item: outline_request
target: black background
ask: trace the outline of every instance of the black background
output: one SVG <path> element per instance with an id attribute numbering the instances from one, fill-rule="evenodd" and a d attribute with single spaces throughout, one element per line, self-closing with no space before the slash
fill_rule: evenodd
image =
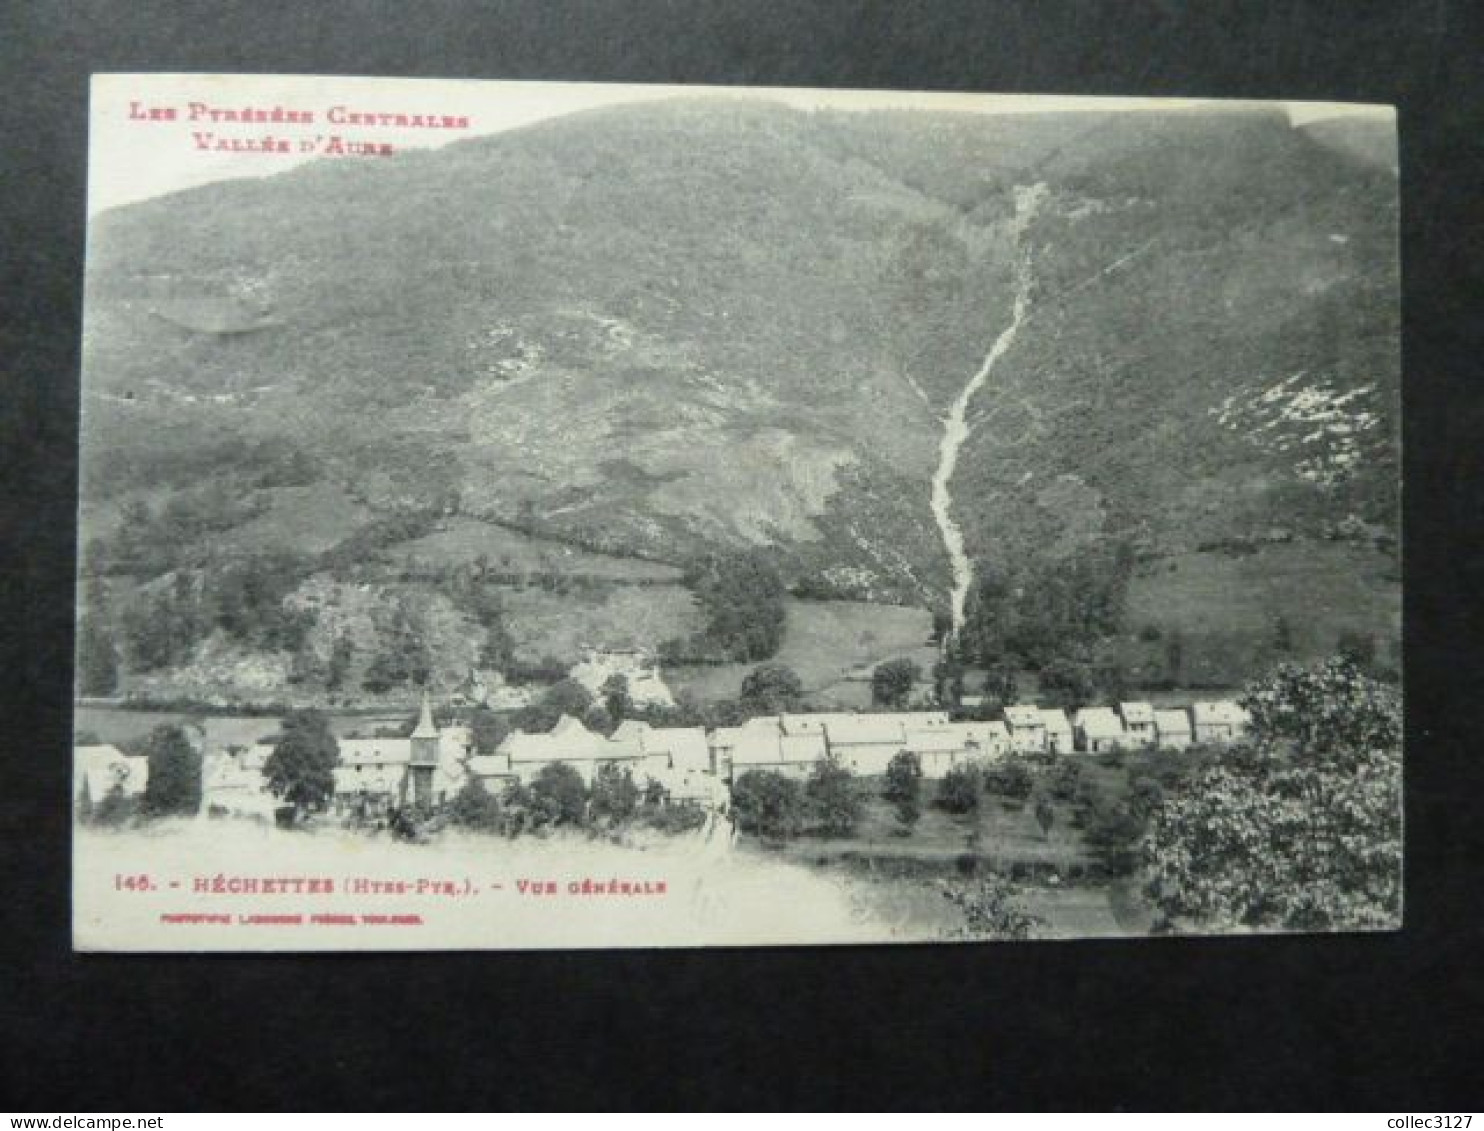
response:
<path id="1" fill-rule="evenodd" d="M 0 832 L 0 1106 L 32 1111 L 306 1108 L 1122 1108 L 1307 1107 L 1421 1111 L 1477 1106 L 1484 979 L 1475 652 L 1483 566 L 1479 494 L 1484 223 L 1484 19 L 1475 0 L 1398 3 L 1001 2 L 516 2 L 213 3 L 0 0 Z M 736 951 L 293 957 L 75 956 L 69 952 L 68 763 L 78 349 L 88 73 L 169 70 L 785 85 L 1374 101 L 1400 106 L 1404 251 L 1408 764 L 1407 928 L 1393 935 Z"/>

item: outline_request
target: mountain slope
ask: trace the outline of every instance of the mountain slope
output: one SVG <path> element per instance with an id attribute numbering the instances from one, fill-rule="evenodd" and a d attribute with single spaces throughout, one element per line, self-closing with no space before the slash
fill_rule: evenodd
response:
<path id="1" fill-rule="evenodd" d="M 802 112 L 762 103 L 679 102 L 592 112 L 370 165 L 320 164 L 267 180 L 221 183 L 104 215 L 90 240 L 84 431 L 84 515 L 111 513 L 121 498 L 187 496 L 213 484 L 272 493 L 290 462 L 295 486 L 332 485 L 366 515 L 458 513 L 601 550 L 678 562 L 710 546 L 770 545 L 792 579 L 853 595 L 943 604 L 950 578 L 927 500 L 943 415 L 1011 315 L 1014 190 L 1042 184 L 1045 204 L 1024 237 L 1036 286 L 1028 323 L 969 412 L 973 429 L 954 482 L 957 510 L 973 557 L 1011 563 L 1117 535 L 1156 553 L 1281 526 L 1312 534 L 1348 515 L 1386 526 L 1395 521 L 1396 337 L 1393 182 L 1387 173 L 1292 129 L 1280 113 L 1022 115 Z M 1318 398 L 1335 410 L 1317 438 L 1303 420 Z M 1258 428 L 1275 404 L 1287 424 Z"/>

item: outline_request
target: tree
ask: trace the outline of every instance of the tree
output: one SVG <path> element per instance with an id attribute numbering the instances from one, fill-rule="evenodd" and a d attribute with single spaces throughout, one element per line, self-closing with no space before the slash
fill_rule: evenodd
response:
<path id="1" fill-rule="evenodd" d="M 1136 806 L 1116 800 L 1088 783 L 1084 789 L 1081 817 L 1085 845 L 1099 860 L 1108 873 L 1118 876 L 1128 875 L 1137 868 L 1140 857 L 1140 842 L 1147 829 L 1147 818 Z"/>
<path id="2" fill-rule="evenodd" d="M 535 702 L 517 712 L 513 717 L 514 725 L 528 733 L 549 731 L 564 715 L 581 720 L 594 704 L 593 696 L 580 682 L 567 678 L 553 685 Z"/>
<path id="3" fill-rule="evenodd" d="M 294 712 L 283 720 L 278 738 L 264 765 L 263 771 L 270 794 L 294 807 L 296 815 L 322 811 L 335 793 L 335 768 L 339 762 L 339 747 L 327 717 L 320 711 L 311 709 Z"/>
<path id="4" fill-rule="evenodd" d="M 1280 655 L 1292 655 L 1295 649 L 1292 626 L 1287 617 L 1280 614 L 1273 619 L 1271 629 L 1271 641 L 1273 650 Z"/>
<path id="5" fill-rule="evenodd" d="M 1042 832 L 1044 838 L 1048 838 L 1055 821 L 1055 809 L 1047 798 L 1041 796 L 1036 802 L 1034 809 L 1035 819 Z"/>
<path id="6" fill-rule="evenodd" d="M 632 819 L 638 810 L 642 796 L 629 767 L 621 767 L 615 763 L 604 763 L 596 772 L 591 790 L 591 813 L 594 818 L 608 821 L 613 824 L 622 824 Z"/>
<path id="7" fill-rule="evenodd" d="M 200 753 L 190 741 L 182 727 L 174 724 L 161 724 L 152 731 L 144 749 L 148 760 L 148 777 L 141 804 L 144 813 L 151 817 L 178 815 L 194 815 L 199 811 L 202 797 L 202 767 Z"/>
<path id="8" fill-rule="evenodd" d="M 1087 665 L 1066 659 L 1055 659 L 1041 669 L 1039 682 L 1042 694 L 1051 706 L 1077 710 L 1095 701 L 1097 689 L 1092 674 Z"/>
<path id="9" fill-rule="evenodd" d="M 117 690 L 119 672 L 118 651 L 111 632 L 98 613 L 91 611 L 83 617 L 79 626 L 77 644 L 77 676 L 79 693 L 86 696 L 109 696 Z"/>
<path id="10" fill-rule="evenodd" d="M 856 791 L 854 774 L 834 757 L 828 757 L 815 764 L 807 783 L 805 791 L 815 815 L 825 833 L 834 836 L 848 836 L 855 828 L 861 814 L 861 802 Z"/>
<path id="11" fill-rule="evenodd" d="M 762 714 L 774 714 L 791 709 L 796 706 L 803 696 L 803 685 L 798 675 L 790 668 L 782 664 L 771 663 L 758 666 L 745 677 L 741 686 L 741 701 L 745 707 Z"/>
<path id="12" fill-rule="evenodd" d="M 1184 669 L 1184 658 L 1185 650 L 1183 634 L 1177 630 L 1171 630 L 1165 641 L 1165 660 L 1166 678 L 1172 686 L 1180 685 Z"/>
<path id="13" fill-rule="evenodd" d="M 983 693 L 986 705 L 996 711 L 1001 710 L 1006 706 L 1017 702 L 1019 697 L 1018 682 L 1014 671 L 1007 667 L 1000 666 L 991 668 L 985 673 Z"/>
<path id="14" fill-rule="evenodd" d="M 873 670 L 871 682 L 872 701 L 877 705 L 900 709 L 907 705 L 914 687 L 921 676 L 921 669 L 914 661 L 904 658 L 898 658 L 879 665 Z"/>
<path id="15" fill-rule="evenodd" d="M 786 626 L 785 586 L 777 569 L 762 550 L 730 555 L 708 555 L 694 562 L 686 573 L 685 584 L 695 595 L 707 619 L 703 635 L 713 651 L 727 658 L 743 661 L 765 660 L 775 654 L 782 642 Z"/>
<path id="16" fill-rule="evenodd" d="M 492 755 L 510 731 L 509 724 L 498 714 L 483 705 L 472 708 L 469 715 L 469 725 L 472 742 L 476 753 L 480 755 Z"/>
<path id="17" fill-rule="evenodd" d="M 1364 677 L 1350 661 L 1338 658 L 1309 669 L 1285 663 L 1272 675 L 1249 686 L 1241 701 L 1251 715 L 1250 746 L 1197 773 L 1177 797 L 1164 800 L 1153 814 L 1143 848 L 1150 894 L 1172 927 L 1343 930 L 1388 928 L 1400 922 L 1402 873 L 1401 714 L 1396 689 Z"/>
<path id="18" fill-rule="evenodd" d="M 802 824 L 808 805 L 800 782 L 773 771 L 749 770 L 740 775 L 732 786 L 732 806 L 741 829 L 763 836 L 787 836 L 797 834 Z"/>
<path id="19" fill-rule="evenodd" d="M 980 770 L 972 764 L 951 767 L 939 784 L 938 803 L 942 808 L 952 813 L 963 814 L 977 810 L 980 801 L 983 784 Z"/>
<path id="20" fill-rule="evenodd" d="M 326 689 L 334 691 L 341 688 L 349 671 L 354 658 L 354 645 L 349 637 L 342 635 L 335 638 L 325 677 Z"/>
<path id="21" fill-rule="evenodd" d="M 634 704 L 631 697 L 628 678 L 623 673 L 613 673 L 605 680 L 600 689 L 600 696 L 610 718 L 615 725 L 632 716 Z"/>
<path id="22" fill-rule="evenodd" d="M 884 795 L 887 800 L 899 803 L 906 801 L 916 802 L 920 795 L 921 782 L 923 775 L 920 760 L 915 752 L 904 750 L 894 755 L 888 764 L 885 775 L 885 786 Z"/>
<path id="23" fill-rule="evenodd" d="M 539 824 L 583 826 L 587 819 L 587 789 L 579 772 L 567 763 L 545 764 L 530 787 L 532 813 Z"/>
<path id="24" fill-rule="evenodd" d="M 475 831 L 492 832 L 500 830 L 503 826 L 503 816 L 500 804 L 479 779 L 471 776 L 449 804 L 449 818 L 457 826 Z"/>
<path id="25" fill-rule="evenodd" d="M 960 706 L 965 689 L 965 664 L 948 650 L 933 664 L 932 675 L 935 700 L 942 705 L 954 708 Z"/>

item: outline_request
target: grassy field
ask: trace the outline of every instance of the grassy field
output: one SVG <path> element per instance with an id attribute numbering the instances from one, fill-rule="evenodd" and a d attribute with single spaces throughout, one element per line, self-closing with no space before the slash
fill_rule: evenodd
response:
<path id="1" fill-rule="evenodd" d="M 1052 801 L 1053 821 L 1044 832 L 1036 820 L 1034 805 L 990 794 L 983 797 L 976 812 L 954 815 L 936 806 L 937 783 L 923 782 L 920 818 L 908 835 L 896 819 L 894 808 L 880 797 L 882 779 L 868 778 L 858 782 L 865 808 L 852 836 L 837 838 L 809 835 L 750 847 L 804 866 L 850 874 L 875 893 L 872 906 L 885 918 L 910 917 L 942 933 L 959 926 L 961 913 L 943 898 L 941 884 L 957 882 L 966 874 L 997 873 L 1010 879 L 1016 903 L 1043 922 L 1034 932 L 1038 937 L 1057 938 L 1141 935 L 1150 932 L 1154 916 L 1133 879 L 1109 877 L 1086 844 L 1073 803 Z M 1138 753 L 1114 758 L 1076 757 L 1084 779 L 1113 801 L 1125 801 L 1133 778 L 1178 765 L 1190 770 L 1205 756 Z"/>
<path id="2" fill-rule="evenodd" d="M 904 834 L 891 806 L 874 795 L 868 802 L 853 836 L 840 838 L 799 837 L 777 847 L 779 853 L 800 862 L 829 863 L 854 857 L 909 861 L 921 865 L 952 866 L 959 857 L 973 853 L 988 867 L 999 869 L 1017 865 L 1087 866 L 1093 862 L 1083 845 L 1080 832 L 1074 827 L 1072 806 L 1054 802 L 1055 820 L 1045 835 L 1035 821 L 1032 805 L 986 796 L 975 814 L 954 815 L 927 803 L 936 793 L 931 783 L 925 787 L 921 817 L 909 836 Z"/>
<path id="3" fill-rule="evenodd" d="M 485 556 L 493 568 L 510 571 L 549 572 L 624 582 L 678 582 L 683 572 L 675 566 L 633 558 L 595 553 L 474 519 L 459 518 L 440 523 L 440 528 L 420 538 L 395 544 L 386 551 L 395 561 L 410 556 L 436 566 L 457 566 Z"/>
<path id="4" fill-rule="evenodd" d="M 784 664 L 798 673 L 810 698 L 822 704 L 865 706 L 869 701 L 869 686 L 865 681 L 848 679 L 852 674 L 868 676 L 870 668 L 885 660 L 903 656 L 915 659 L 927 672 L 936 656 L 928 641 L 931 630 L 931 615 L 925 609 L 847 601 L 820 601 L 789 598 L 787 604 L 787 634 L 774 662 Z M 684 689 L 701 699 L 734 698 L 743 680 L 756 664 L 728 664 L 724 665 L 676 667 L 665 672 L 673 689 Z"/>
<path id="5" fill-rule="evenodd" d="M 203 727 L 208 749 L 219 749 L 234 745 L 249 745 L 277 734 L 280 721 L 276 716 L 215 715 L 201 716 L 178 712 L 124 709 L 112 707 L 78 706 L 75 710 L 75 727 L 78 734 L 92 734 L 105 743 L 117 743 L 145 736 L 160 724 L 189 722 Z M 416 703 L 410 696 L 406 714 L 329 714 L 331 725 L 339 736 L 372 735 L 378 728 L 403 724 L 416 712 Z"/>
<path id="6" fill-rule="evenodd" d="M 303 554 L 321 553 L 348 538 L 372 520 L 373 515 L 337 486 L 329 483 L 318 483 L 310 486 L 276 488 L 271 492 L 273 501 L 266 512 L 220 536 L 218 543 L 221 548 L 252 553 L 271 548 L 287 549 Z"/>
<path id="7" fill-rule="evenodd" d="M 1161 665 L 1172 634 L 1179 633 L 1183 654 L 1181 674 L 1184 681 L 1199 686 L 1237 684 L 1278 659 L 1274 646 L 1278 618 L 1288 623 L 1293 657 L 1311 660 L 1334 652 L 1342 632 L 1356 632 L 1374 635 L 1381 659 L 1388 659 L 1390 645 L 1400 638 L 1401 589 L 1391 557 L 1372 549 L 1338 542 L 1295 542 L 1260 546 L 1255 553 L 1239 556 L 1211 552 L 1189 553 L 1147 563 L 1132 580 L 1125 619 L 1132 632 L 1158 630 L 1160 639 L 1138 642 L 1148 664 Z"/>

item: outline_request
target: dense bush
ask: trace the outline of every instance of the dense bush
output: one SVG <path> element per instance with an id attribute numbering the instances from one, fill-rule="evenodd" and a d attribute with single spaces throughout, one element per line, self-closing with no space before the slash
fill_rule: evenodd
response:
<path id="1" fill-rule="evenodd" d="M 629 768 L 608 763 L 599 767 L 594 777 L 590 792 L 592 818 L 614 824 L 625 823 L 632 819 L 639 809 L 641 794 Z"/>
<path id="2" fill-rule="evenodd" d="M 804 691 L 801 679 L 790 667 L 775 663 L 766 663 L 758 666 L 745 677 L 740 688 L 740 702 L 746 709 L 762 714 L 773 714 L 797 709 Z"/>
<path id="3" fill-rule="evenodd" d="M 938 806 L 952 813 L 963 814 L 977 810 L 983 790 L 983 778 L 980 769 L 973 765 L 953 766 L 939 783 Z"/>
<path id="4" fill-rule="evenodd" d="M 894 755 L 888 764 L 885 775 L 885 787 L 883 795 L 887 800 L 899 803 L 906 802 L 915 802 L 919 799 L 923 774 L 920 760 L 915 752 L 904 750 Z"/>
<path id="5" fill-rule="evenodd" d="M 812 815 L 827 836 L 848 836 L 854 829 L 862 810 L 854 774 L 836 759 L 830 756 L 815 764 L 805 788 Z"/>
<path id="6" fill-rule="evenodd" d="M 579 772 L 566 763 L 551 763 L 542 768 L 530 786 L 530 809 L 533 820 L 538 826 L 555 825 L 582 826 L 586 824 L 588 791 Z"/>
<path id="7" fill-rule="evenodd" d="M 903 658 L 889 661 L 877 666 L 873 671 L 871 681 L 872 703 L 899 710 L 907 705 L 914 687 L 921 676 L 921 670 L 913 660 Z"/>
<path id="8" fill-rule="evenodd" d="M 456 826 L 474 831 L 485 832 L 503 831 L 504 817 L 500 803 L 479 780 L 471 777 L 449 803 L 448 812 L 449 819 Z"/>
<path id="9" fill-rule="evenodd" d="M 790 836 L 801 831 L 809 807 L 801 783 L 774 771 L 749 770 L 737 777 L 732 789 L 732 808 L 741 830 L 764 836 Z"/>
<path id="10" fill-rule="evenodd" d="M 985 791 L 1016 800 L 1024 800 L 1031 795 L 1035 782 L 1034 776 L 1022 758 L 1012 755 L 991 764 L 983 773 L 983 787 Z"/>
<path id="11" fill-rule="evenodd" d="M 687 802 L 673 804 L 647 805 L 641 810 L 640 819 L 644 825 L 668 835 L 678 835 L 699 830 L 707 823 L 707 813 L 699 804 Z"/>
<path id="12" fill-rule="evenodd" d="M 956 881 L 941 881 L 941 894 L 964 914 L 964 928 L 954 933 L 957 937 L 988 939 L 1021 940 L 1030 938 L 1035 928 L 1044 922 L 1027 912 L 1015 901 L 1011 890 L 1004 880 L 996 876 Z"/>

